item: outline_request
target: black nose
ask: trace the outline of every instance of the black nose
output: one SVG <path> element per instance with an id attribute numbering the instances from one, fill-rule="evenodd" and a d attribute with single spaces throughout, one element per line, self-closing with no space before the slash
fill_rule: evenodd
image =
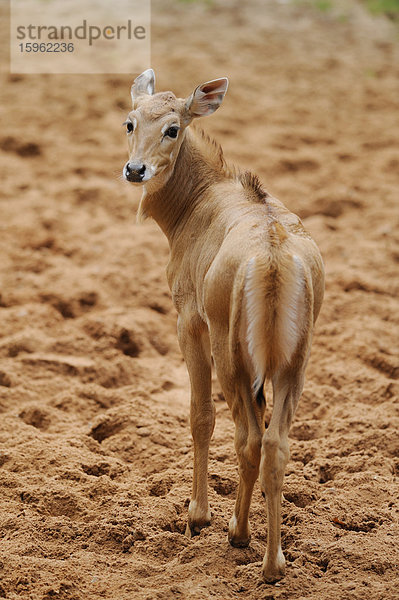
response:
<path id="1" fill-rule="evenodd" d="M 140 182 L 143 180 L 146 168 L 145 164 L 137 163 L 132 163 L 128 162 L 125 167 L 125 175 L 127 180 L 134 182 Z"/>

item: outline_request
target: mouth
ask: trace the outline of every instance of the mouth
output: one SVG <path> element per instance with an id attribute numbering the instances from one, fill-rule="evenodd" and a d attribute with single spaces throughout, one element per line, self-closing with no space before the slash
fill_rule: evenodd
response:
<path id="1" fill-rule="evenodd" d="M 154 174 L 154 169 L 143 164 L 136 164 L 128 162 L 123 166 L 123 176 L 125 180 L 131 183 L 140 185 L 144 184 L 152 178 Z"/>
<path id="2" fill-rule="evenodd" d="M 132 175 L 130 174 L 126 174 L 124 173 L 123 175 L 125 180 L 131 183 L 137 184 L 141 185 L 145 183 L 144 179 L 140 178 L 142 177 Z"/>

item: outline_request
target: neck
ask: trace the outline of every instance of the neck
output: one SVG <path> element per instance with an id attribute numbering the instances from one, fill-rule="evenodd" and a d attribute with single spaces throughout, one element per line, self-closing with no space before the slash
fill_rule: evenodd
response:
<path id="1" fill-rule="evenodd" d="M 152 193 L 148 189 L 144 202 L 143 211 L 145 215 L 153 218 L 158 224 L 168 238 L 170 243 L 176 236 L 201 202 L 208 188 L 225 177 L 224 161 L 219 151 L 213 156 L 208 156 L 202 147 L 204 140 L 197 138 L 191 130 L 186 130 L 184 138 L 171 176 L 162 188 Z"/>

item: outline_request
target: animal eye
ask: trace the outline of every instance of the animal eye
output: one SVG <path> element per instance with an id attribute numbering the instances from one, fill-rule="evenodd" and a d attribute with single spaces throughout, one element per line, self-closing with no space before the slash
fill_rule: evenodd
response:
<path id="1" fill-rule="evenodd" d="M 134 128 L 132 122 L 128 121 L 126 123 L 125 121 L 126 129 L 126 130 L 128 134 L 133 132 Z"/>
<path id="2" fill-rule="evenodd" d="M 167 136 L 171 138 L 176 138 L 178 133 L 179 127 L 175 126 L 171 126 L 165 131 L 164 136 Z"/>

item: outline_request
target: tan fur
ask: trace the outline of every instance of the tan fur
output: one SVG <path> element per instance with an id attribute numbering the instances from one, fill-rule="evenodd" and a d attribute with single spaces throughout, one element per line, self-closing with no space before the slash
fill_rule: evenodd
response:
<path id="1" fill-rule="evenodd" d="M 262 571 L 267 582 L 282 578 L 285 570 L 280 537 L 280 507 L 284 470 L 289 457 L 288 432 L 303 387 L 304 373 L 310 350 L 313 326 L 320 309 L 324 287 L 323 265 L 318 249 L 296 216 L 263 189 L 257 177 L 249 173 L 241 174 L 226 165 L 221 148 L 198 129 L 191 127 L 190 106 L 197 94 L 201 101 L 195 105 L 195 117 L 201 110 L 207 115 L 219 105 L 227 87 L 225 79 L 201 85 L 187 100 L 180 100 L 169 94 L 142 94 L 143 87 L 152 84 L 151 75 L 145 72 L 137 97 L 133 88 L 134 118 L 139 121 L 135 139 L 130 141 L 130 159 L 162 166 L 146 184 L 140 208 L 141 216 L 154 218 L 169 240 L 170 254 L 167 275 L 178 317 L 178 337 L 190 376 L 191 388 L 191 428 L 194 441 L 194 466 L 193 491 L 188 513 L 187 536 L 195 534 L 210 521 L 207 487 L 207 465 L 209 444 L 214 425 L 215 411 L 211 395 L 211 354 L 214 361 L 219 380 L 236 425 L 235 446 L 239 463 L 240 480 L 235 508 L 229 529 L 229 541 L 234 546 L 246 546 L 250 540 L 248 516 L 253 487 L 260 471 L 260 485 L 266 496 L 268 516 L 268 543 Z M 266 379 L 271 379 L 273 387 L 273 414 L 266 432 L 264 425 L 263 387 Z M 176 142 L 161 140 L 159 132 L 163 122 L 178 118 L 181 127 Z"/>
<path id="2" fill-rule="evenodd" d="M 247 338 L 249 352 L 253 361 L 256 377 L 253 385 L 255 394 L 263 385 L 266 379 L 271 379 L 276 370 L 289 365 L 300 341 L 303 328 L 303 296 L 305 292 L 305 285 L 303 269 L 299 258 L 286 252 L 279 251 L 276 253 L 272 252 L 269 257 L 260 256 L 251 258 L 248 264 L 244 293 L 248 321 Z"/>

